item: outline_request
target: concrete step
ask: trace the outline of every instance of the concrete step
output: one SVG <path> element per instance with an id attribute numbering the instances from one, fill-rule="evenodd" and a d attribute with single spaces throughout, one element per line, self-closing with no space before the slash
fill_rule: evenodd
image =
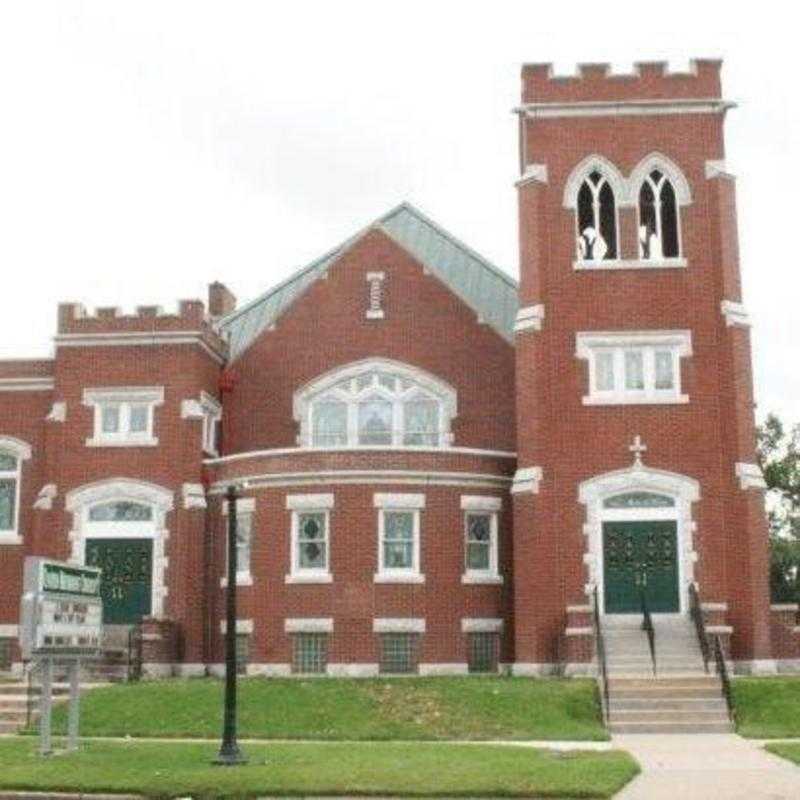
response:
<path id="1" fill-rule="evenodd" d="M 727 706 L 725 700 L 721 697 L 682 698 L 666 697 L 621 697 L 617 696 L 610 700 L 609 711 L 658 711 L 701 712 L 718 711 L 727 715 Z"/>
<path id="2" fill-rule="evenodd" d="M 717 675 L 708 675 L 704 673 L 699 675 L 683 676 L 673 676 L 661 678 L 645 677 L 635 677 L 631 678 L 613 677 L 609 679 L 609 689 L 613 692 L 623 690 L 629 691 L 634 690 L 650 691 L 654 690 L 678 690 L 689 689 L 693 690 L 704 689 L 714 689 L 720 691 L 721 683 Z"/>
<path id="3" fill-rule="evenodd" d="M 726 710 L 722 711 L 718 709 L 707 711 L 654 710 L 644 709 L 637 709 L 633 710 L 618 710 L 611 713 L 609 718 L 611 722 L 634 722 L 683 723 L 701 724 L 727 722 L 729 718 Z"/>
<path id="4" fill-rule="evenodd" d="M 636 734 L 707 734 L 730 733 L 734 731 L 733 724 L 729 721 L 724 722 L 704 723 L 664 722 L 660 723 L 652 722 L 621 722 L 609 723 L 609 732 L 619 734 L 625 733 Z"/>

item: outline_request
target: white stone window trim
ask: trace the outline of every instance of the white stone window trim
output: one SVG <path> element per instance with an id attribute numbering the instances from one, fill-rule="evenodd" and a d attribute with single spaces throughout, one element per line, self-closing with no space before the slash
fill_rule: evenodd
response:
<path id="1" fill-rule="evenodd" d="M 301 633 L 313 633 L 332 634 L 334 629 L 334 622 L 333 618 L 287 618 L 284 622 L 284 630 L 286 634 Z"/>
<path id="2" fill-rule="evenodd" d="M 589 393 L 582 398 L 583 405 L 683 404 L 689 403 L 689 396 L 681 392 L 681 358 L 692 357 L 691 331 L 686 330 L 667 331 L 628 331 L 576 332 L 576 358 L 587 360 L 589 373 Z M 641 390 L 625 389 L 624 360 L 626 351 L 641 351 L 643 355 L 645 388 Z M 655 351 L 671 351 L 673 355 L 673 388 L 661 390 L 655 388 Z M 597 386 L 597 370 L 596 355 L 601 352 L 613 352 L 614 386 L 613 390 L 600 390 Z"/>
<path id="3" fill-rule="evenodd" d="M 253 527 L 256 505 L 256 497 L 245 497 L 236 499 L 237 522 L 243 516 L 250 516 L 250 563 L 247 569 L 241 570 L 237 562 L 237 571 L 236 582 L 237 586 L 253 586 L 253 580 L 251 572 L 254 525 Z M 226 573 L 220 580 L 220 585 L 223 589 L 228 587 L 227 570 L 227 520 L 229 513 L 229 503 L 225 499 L 222 504 L 222 514 L 224 521 L 224 536 L 226 555 L 225 567 Z"/>
<path id="4" fill-rule="evenodd" d="M 320 494 L 294 495 L 286 495 L 286 507 L 291 513 L 290 548 L 290 571 L 285 577 L 285 584 L 319 584 L 332 583 L 333 579 L 331 568 L 331 536 L 330 513 L 334 506 L 334 496 L 331 492 Z M 317 513 L 324 515 L 325 535 L 325 568 L 302 568 L 299 564 L 299 524 L 301 515 Z"/>
<path id="5" fill-rule="evenodd" d="M 93 435 L 85 440 L 87 447 L 127 447 L 158 446 L 158 438 L 154 436 L 155 408 L 162 405 L 164 401 L 164 387 L 105 387 L 83 389 L 83 406 L 93 407 L 94 413 Z M 132 405 L 144 405 L 148 408 L 147 429 L 142 432 L 133 432 L 129 431 L 130 421 L 130 410 Z M 109 406 L 120 406 L 120 431 L 112 433 L 102 431 L 102 417 L 103 409 Z"/>
<path id="6" fill-rule="evenodd" d="M 698 557 L 694 547 L 696 524 L 692 516 L 692 505 L 700 500 L 700 483 L 688 476 L 648 467 L 636 463 L 632 467 L 603 474 L 586 480 L 578 485 L 578 501 L 587 508 L 584 529 L 587 543 L 584 561 L 589 576 L 585 589 L 588 597 L 597 588 L 601 610 L 605 609 L 604 594 L 603 523 L 609 521 L 637 521 L 672 520 L 676 522 L 678 558 L 679 613 L 686 614 L 690 607 L 688 587 L 694 580 L 694 565 Z M 651 492 L 666 495 L 674 500 L 674 506 L 667 508 L 604 508 L 604 501 L 608 498 L 632 492 Z"/>
<path id="7" fill-rule="evenodd" d="M 739 481 L 740 489 L 747 491 L 751 489 L 762 490 L 768 488 L 763 473 L 759 465 L 755 463 L 736 462 L 735 467 L 735 475 Z"/>
<path id="8" fill-rule="evenodd" d="M 425 576 L 421 571 L 421 510 L 425 508 L 427 497 L 423 494 L 376 493 L 373 497 L 373 504 L 378 512 L 377 562 L 378 568 L 374 576 L 374 583 L 407 584 L 420 584 L 425 582 Z M 408 513 L 412 515 L 413 527 L 412 564 L 411 568 L 388 568 L 384 564 L 385 516 L 387 512 Z"/>
<path id="9" fill-rule="evenodd" d="M 499 572 L 499 512 L 502 507 L 502 499 L 495 496 L 462 495 L 460 504 L 463 515 L 464 545 L 464 572 L 461 578 L 461 584 L 468 585 L 503 584 L 503 578 Z M 485 569 L 470 569 L 467 564 L 467 554 L 469 542 L 469 531 L 468 527 L 469 517 L 475 515 L 485 515 L 490 517 L 489 566 Z"/>
<path id="10" fill-rule="evenodd" d="M 202 413 L 202 430 L 201 435 L 202 449 L 204 454 L 216 457 L 219 453 L 217 445 L 217 432 L 222 420 L 222 406 L 216 399 L 204 391 L 200 392 L 200 406 Z"/>
<path id="11" fill-rule="evenodd" d="M 333 369 L 305 384 L 295 392 L 293 400 L 293 415 L 300 428 L 298 443 L 301 448 L 332 449 L 330 446 L 318 447 L 313 444 L 313 406 L 315 401 L 333 400 L 345 403 L 348 409 L 347 443 L 333 449 L 383 450 L 400 448 L 407 449 L 444 449 L 452 444 L 452 421 L 457 415 L 457 392 L 451 385 L 422 369 L 405 363 L 383 358 L 372 358 L 355 362 Z M 433 448 L 429 445 L 418 447 L 404 444 L 403 405 L 406 400 L 414 399 L 415 392 L 422 399 L 430 398 L 439 403 L 439 444 Z M 365 445 L 358 442 L 358 405 L 361 400 L 376 396 L 393 402 L 392 445 Z M 377 387 L 368 387 L 354 397 L 351 393 L 341 393 L 335 388 L 340 382 L 374 372 L 396 373 L 413 385 L 399 396 Z"/>
<path id="12" fill-rule="evenodd" d="M 373 633 L 379 634 L 386 633 L 409 633 L 424 634 L 426 631 L 426 620 L 423 618 L 373 618 Z"/>
<path id="13" fill-rule="evenodd" d="M 15 484 L 14 512 L 13 527 L 9 530 L 0 530 L 0 545 L 18 545 L 22 543 L 22 538 L 20 530 L 20 511 L 22 487 L 22 472 L 23 462 L 30 459 L 32 454 L 31 446 L 22 440 L 12 436 L 0 436 L 0 453 L 5 453 L 16 459 L 16 466 L 14 470 L 0 471 L 0 478 L 14 480 Z"/>
<path id="14" fill-rule="evenodd" d="M 504 620 L 500 618 L 462 618 L 461 625 L 462 633 L 468 634 L 471 633 L 501 633 L 504 628 Z"/>
<path id="15" fill-rule="evenodd" d="M 728 300 L 722 300 L 720 308 L 726 323 L 726 327 L 740 327 L 747 328 L 751 326 L 750 318 L 745 306 L 740 302 Z"/>
<path id="16" fill-rule="evenodd" d="M 573 267 L 574 271 L 593 270 L 619 270 L 642 269 L 647 270 L 654 269 L 682 269 L 688 267 L 688 260 L 682 256 L 677 258 L 647 259 L 638 258 L 634 259 L 581 260 L 573 260 Z"/>
<path id="17" fill-rule="evenodd" d="M 526 330 L 541 331 L 545 317 L 545 308 L 543 304 L 536 304 L 529 306 L 520 308 L 517 313 L 514 327 L 514 331 L 518 333 Z"/>
<path id="18" fill-rule="evenodd" d="M 538 494 L 541 482 L 543 478 L 543 470 L 541 466 L 532 466 L 518 469 L 515 473 L 510 491 L 513 494 L 526 494 L 524 493 Z"/>
<path id="19" fill-rule="evenodd" d="M 72 529 L 68 535 L 71 546 L 70 561 L 81 565 L 85 563 L 86 539 L 101 536 L 119 538 L 149 538 L 153 540 L 153 561 L 151 609 L 151 616 L 158 619 L 164 617 L 164 601 L 168 594 L 166 571 L 169 562 L 165 552 L 169 531 L 166 526 L 166 516 L 174 507 L 174 492 L 155 484 L 124 478 L 115 478 L 85 485 L 68 492 L 65 498 L 65 510 L 73 515 Z M 96 505 L 115 501 L 126 501 L 150 505 L 154 511 L 154 519 L 148 523 L 92 523 L 89 519 L 89 510 Z M 103 529 L 93 527 L 101 524 Z"/>
<path id="20" fill-rule="evenodd" d="M 252 635 L 254 631 L 254 623 L 252 619 L 236 619 L 235 631 L 237 635 Z M 227 633 L 227 620 L 223 618 L 220 622 L 220 633 L 224 635 Z"/>

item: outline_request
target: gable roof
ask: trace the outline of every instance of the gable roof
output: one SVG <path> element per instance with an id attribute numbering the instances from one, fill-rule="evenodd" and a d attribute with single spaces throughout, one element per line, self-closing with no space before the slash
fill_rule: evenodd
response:
<path id="1" fill-rule="evenodd" d="M 231 360 L 235 359 L 299 297 L 316 280 L 326 273 L 330 266 L 369 230 L 378 228 L 419 261 L 477 314 L 481 321 L 489 325 L 509 342 L 513 342 L 513 329 L 518 307 L 517 283 L 498 268 L 440 227 L 410 204 L 402 203 L 357 234 L 310 263 L 264 294 L 219 320 L 217 324 L 221 334 L 228 340 Z"/>

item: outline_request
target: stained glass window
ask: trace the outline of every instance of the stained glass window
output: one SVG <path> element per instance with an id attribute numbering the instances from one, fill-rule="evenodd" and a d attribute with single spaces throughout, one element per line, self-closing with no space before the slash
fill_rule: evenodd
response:
<path id="1" fill-rule="evenodd" d="M 655 386 L 656 390 L 670 390 L 674 388 L 674 356 L 672 351 L 668 350 L 660 350 L 655 352 Z"/>
<path id="2" fill-rule="evenodd" d="M 324 447 L 346 446 L 348 437 L 347 422 L 347 405 L 343 402 L 329 401 L 316 403 L 313 410 L 313 442 L 315 446 Z"/>
<path id="3" fill-rule="evenodd" d="M 392 432 L 392 424 L 393 408 L 391 402 L 380 399 L 371 399 L 359 404 L 358 411 L 358 436 L 359 444 L 366 445 L 391 445 L 393 437 Z"/>
<path id="4" fill-rule="evenodd" d="M 303 439 L 315 447 L 380 446 L 436 447 L 443 443 L 443 431 L 447 426 L 443 397 L 399 372 L 395 373 L 378 367 L 335 382 L 310 401 L 308 416 L 302 417 Z"/>
<path id="5" fill-rule="evenodd" d="M 114 501 L 93 506 L 89 511 L 89 520 L 93 522 L 132 522 L 151 521 L 153 517 L 153 510 L 151 506 L 129 501 Z"/>
<path id="6" fill-rule="evenodd" d="M 16 471 L 17 469 L 18 462 L 16 457 L 7 453 L 0 452 L 0 472 L 12 471 Z"/>
<path id="7" fill-rule="evenodd" d="M 644 379 L 644 356 L 643 351 L 639 350 L 625 351 L 625 387 L 629 390 L 644 390 L 645 386 Z"/>
<path id="8" fill-rule="evenodd" d="M 298 565 L 299 569 L 322 570 L 327 569 L 327 545 L 326 514 L 318 512 L 313 513 L 303 513 L 298 515 Z"/>
<path id="9" fill-rule="evenodd" d="M 433 400 L 416 399 L 404 403 L 404 445 L 437 446 L 439 437 L 439 404 Z"/>
<path id="10" fill-rule="evenodd" d="M 639 492 L 631 492 L 625 493 L 608 498 L 602 503 L 605 508 L 619 509 L 636 508 L 651 508 L 674 507 L 675 504 L 674 499 L 668 496 L 655 493 L 641 491 Z"/>
<path id="11" fill-rule="evenodd" d="M 414 512 L 398 511 L 384 511 L 383 516 L 383 569 L 388 570 L 397 569 L 410 570 L 414 568 Z"/>
<path id="12" fill-rule="evenodd" d="M 16 497 L 16 480 L 4 478 L 0 480 L 0 531 L 16 530 L 16 517 L 15 513 Z"/>
<path id="13" fill-rule="evenodd" d="M 246 513 L 238 512 L 236 521 L 237 523 L 236 533 L 237 559 L 236 568 L 238 573 L 249 573 L 251 564 L 252 515 L 251 513 Z M 225 523 L 227 527 L 227 519 Z"/>
<path id="14" fill-rule="evenodd" d="M 467 514 L 466 520 L 467 532 L 467 542 L 466 565 L 468 570 L 487 571 L 491 569 L 492 523 L 492 516 L 488 514 Z"/>

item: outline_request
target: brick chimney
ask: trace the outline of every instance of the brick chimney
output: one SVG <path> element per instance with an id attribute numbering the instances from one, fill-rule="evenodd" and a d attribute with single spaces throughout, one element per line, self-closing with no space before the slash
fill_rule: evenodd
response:
<path id="1" fill-rule="evenodd" d="M 214 282 L 209 285 L 208 290 L 208 312 L 212 318 L 219 318 L 235 310 L 236 306 L 236 298 L 226 286 L 220 282 Z"/>

